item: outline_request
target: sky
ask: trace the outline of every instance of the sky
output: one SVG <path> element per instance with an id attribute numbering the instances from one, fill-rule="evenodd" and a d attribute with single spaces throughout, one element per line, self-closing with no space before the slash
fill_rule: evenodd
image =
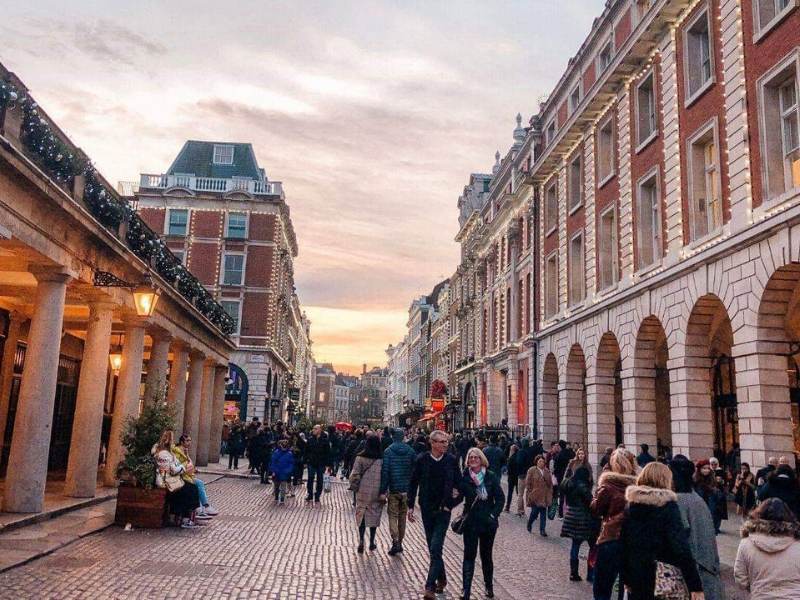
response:
<path id="1" fill-rule="evenodd" d="M 518 111 L 526 121 L 556 83 L 604 7 L 605 0 L 443 1 L 216 1 L 0 0 L 0 60 L 23 80 L 41 106 L 90 157 L 110 182 L 138 180 L 139 174 L 165 172 L 186 139 L 252 142 L 259 162 L 271 180 L 282 181 L 300 247 L 294 274 L 300 300 L 311 320 L 314 357 L 350 374 L 386 362 L 385 348 L 405 335 L 409 304 L 455 270 L 459 260 L 457 199 L 472 172 L 491 172 L 495 151 L 507 152 Z"/>

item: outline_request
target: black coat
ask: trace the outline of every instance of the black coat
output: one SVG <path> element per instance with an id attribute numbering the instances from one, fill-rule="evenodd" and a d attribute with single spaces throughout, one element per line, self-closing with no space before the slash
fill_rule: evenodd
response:
<path id="1" fill-rule="evenodd" d="M 324 434 L 318 437 L 311 435 L 307 441 L 304 449 L 305 461 L 308 465 L 316 467 L 331 465 L 331 445 L 328 439 Z"/>
<path id="2" fill-rule="evenodd" d="M 561 537 L 595 542 L 599 531 L 600 521 L 591 515 L 590 508 L 592 497 L 591 489 L 589 484 L 570 478 L 562 482 L 561 489 L 564 495 L 567 507 L 562 526 Z"/>
<path id="3" fill-rule="evenodd" d="M 408 505 L 412 510 L 417 501 L 422 512 L 429 514 L 435 513 L 445 509 L 452 509 L 461 502 L 460 493 L 453 499 L 453 489 L 458 490 L 458 485 L 461 475 L 459 471 L 457 459 L 451 455 L 446 453 L 438 461 L 433 458 L 430 452 L 425 452 L 418 455 L 415 461 L 410 482 L 408 496 Z"/>
<path id="4" fill-rule="evenodd" d="M 678 505 L 676 494 L 670 490 L 631 485 L 626 490 L 627 506 L 621 534 L 623 567 L 622 574 L 625 585 L 629 587 L 631 600 L 652 598 L 655 585 L 656 561 L 670 564 L 680 569 L 690 591 L 702 591 L 702 585 L 689 543 L 688 532 L 684 526 Z"/>
<path id="5" fill-rule="evenodd" d="M 469 473 L 469 469 L 464 469 L 458 487 L 464 499 L 464 510 L 468 511 L 464 526 L 465 530 L 480 534 L 490 532 L 498 527 L 498 519 L 504 507 L 505 497 L 500 484 L 500 477 L 488 469 L 485 474 L 484 484 L 488 494 L 486 500 L 476 500 L 477 494 L 477 488 Z"/>
<path id="6" fill-rule="evenodd" d="M 772 474 L 767 480 L 767 482 L 758 489 L 758 499 L 761 501 L 771 498 L 778 498 L 784 501 L 793 512 L 798 519 L 800 519 L 800 493 L 796 480 L 776 477 Z"/>

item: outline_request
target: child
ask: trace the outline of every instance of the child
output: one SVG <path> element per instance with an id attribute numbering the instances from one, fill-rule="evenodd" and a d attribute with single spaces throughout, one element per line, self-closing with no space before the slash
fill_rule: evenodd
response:
<path id="1" fill-rule="evenodd" d="M 272 454 L 270 462 L 269 469 L 272 474 L 274 487 L 274 496 L 277 504 L 283 504 L 289 484 L 294 468 L 294 456 L 292 452 L 289 448 L 289 441 L 286 439 L 281 439 L 278 443 L 278 447 Z"/>

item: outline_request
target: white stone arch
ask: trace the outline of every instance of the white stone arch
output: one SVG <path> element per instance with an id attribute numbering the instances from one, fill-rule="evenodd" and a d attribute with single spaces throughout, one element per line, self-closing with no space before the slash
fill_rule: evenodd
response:
<path id="1" fill-rule="evenodd" d="M 587 374 L 586 378 L 587 404 L 588 451 L 592 464 L 596 463 L 606 448 L 616 446 L 616 422 L 617 406 L 621 401 L 621 392 L 617 377 L 617 371 L 620 360 L 620 348 L 615 334 L 608 330 L 600 338 L 587 361 Z"/>
<path id="2" fill-rule="evenodd" d="M 586 412 L 586 362 L 583 348 L 577 344 L 572 344 L 567 361 L 565 374 L 559 385 L 559 437 L 570 442 L 578 442 L 585 448 L 588 442 L 587 435 Z"/>
<path id="3" fill-rule="evenodd" d="M 542 361 L 539 394 L 539 405 L 538 409 L 539 417 L 539 430 L 541 439 L 549 441 L 557 439 L 559 428 L 558 393 L 559 387 L 559 370 L 557 360 L 553 352 L 547 352 Z"/>

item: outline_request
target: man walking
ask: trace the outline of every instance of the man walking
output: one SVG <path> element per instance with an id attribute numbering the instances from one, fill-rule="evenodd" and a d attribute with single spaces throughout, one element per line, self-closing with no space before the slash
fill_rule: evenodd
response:
<path id="1" fill-rule="evenodd" d="M 325 469 L 330 463 L 331 448 L 330 443 L 327 437 L 322 435 L 322 425 L 315 425 L 312 430 L 312 434 L 307 441 L 305 448 L 305 459 L 308 467 L 307 490 L 307 496 L 305 500 L 309 503 L 312 499 L 319 505 L 323 487 L 323 478 Z M 313 485 L 316 477 L 316 487 Z"/>
<path id="2" fill-rule="evenodd" d="M 425 587 L 424 600 L 435 600 L 437 593 L 443 593 L 447 581 L 443 556 L 443 546 L 451 516 L 451 510 L 462 500 L 456 488 L 460 475 L 456 458 L 446 452 L 449 440 L 449 435 L 439 429 L 430 434 L 431 451 L 421 452 L 415 462 L 411 478 L 408 496 L 408 519 L 414 521 L 414 505 L 418 493 L 420 507 L 430 558 L 430 562 Z"/>
<path id="3" fill-rule="evenodd" d="M 402 543 L 404 538 L 408 508 L 408 490 L 416 458 L 416 454 L 409 444 L 405 444 L 403 429 L 393 429 L 392 436 L 393 442 L 385 449 L 381 473 L 380 495 L 382 499 L 388 499 L 387 511 L 392 544 L 388 554 L 393 556 L 403 551 Z"/>

